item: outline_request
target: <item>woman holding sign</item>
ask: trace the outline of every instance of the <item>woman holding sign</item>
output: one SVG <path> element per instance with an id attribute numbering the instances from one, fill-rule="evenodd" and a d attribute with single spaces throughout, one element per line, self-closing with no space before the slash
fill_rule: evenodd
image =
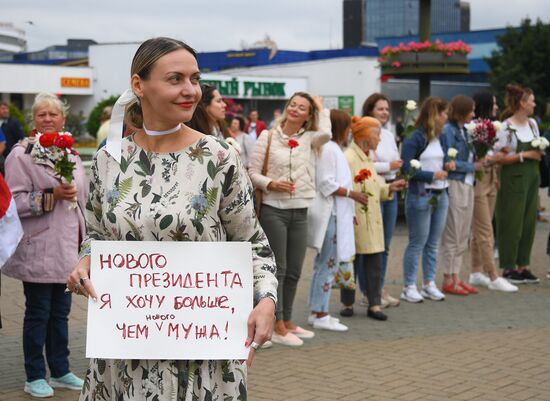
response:
<path id="1" fill-rule="evenodd" d="M 86 207 L 88 230 L 82 249 L 82 259 L 67 281 L 69 290 L 98 299 L 90 279 L 90 246 L 92 240 L 162 241 L 251 241 L 253 254 L 255 307 L 248 319 L 248 338 L 243 340 L 250 349 L 247 365 L 251 364 L 256 348 L 271 336 L 276 297 L 275 261 L 266 237 L 255 216 L 249 184 L 238 154 L 221 140 L 194 130 L 182 124 L 190 120 L 201 97 L 199 82 L 200 74 L 194 50 L 182 42 L 167 38 L 156 38 L 144 42 L 135 53 L 131 69 L 131 88 L 117 102 L 114 113 L 124 105 L 131 124 L 139 129 L 120 143 L 119 123 L 112 122 L 107 146 L 97 153 L 92 168 L 93 179 L 90 186 L 90 196 Z M 80 399 L 108 400 L 113 399 L 151 400 L 246 399 L 246 367 L 236 360 L 223 361 L 163 360 L 113 360 L 91 359 Z"/>

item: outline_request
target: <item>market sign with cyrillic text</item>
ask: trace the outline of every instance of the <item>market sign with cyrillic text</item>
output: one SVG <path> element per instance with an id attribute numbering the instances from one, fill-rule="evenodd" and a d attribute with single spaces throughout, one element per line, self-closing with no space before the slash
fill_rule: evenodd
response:
<path id="1" fill-rule="evenodd" d="M 93 241 L 92 248 L 90 277 L 98 296 L 97 303 L 90 299 L 88 309 L 86 358 L 124 359 L 170 359 L 193 360 L 246 359 L 249 351 L 244 345 L 247 337 L 247 320 L 253 306 L 252 244 L 244 242 L 159 242 Z"/>
<path id="2" fill-rule="evenodd" d="M 302 78 L 281 78 L 232 76 L 215 74 L 203 74 L 201 83 L 215 86 L 223 97 L 238 98 L 256 98 L 287 99 L 295 92 L 307 90 L 307 81 Z"/>

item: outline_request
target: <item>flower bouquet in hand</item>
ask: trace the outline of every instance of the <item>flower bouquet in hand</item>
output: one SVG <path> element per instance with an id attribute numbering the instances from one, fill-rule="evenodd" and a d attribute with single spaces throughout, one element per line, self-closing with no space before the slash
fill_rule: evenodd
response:
<path id="1" fill-rule="evenodd" d="M 372 172 L 368 169 L 361 169 L 358 173 L 354 178 L 354 182 L 360 184 L 361 186 L 361 193 L 365 193 L 369 196 L 373 196 L 373 194 L 372 193 L 367 191 L 366 188 L 366 181 L 372 176 Z M 361 207 L 361 209 L 365 214 L 368 210 L 368 203 Z"/>
<path id="2" fill-rule="evenodd" d="M 488 119 L 476 119 L 469 123 L 465 127 L 470 137 L 470 143 L 477 160 L 479 160 L 486 156 L 493 148 L 497 140 L 497 133 L 501 128 L 501 123 L 497 121 L 493 122 Z M 476 179 L 482 179 L 483 175 L 483 171 L 476 171 Z"/>
<path id="3" fill-rule="evenodd" d="M 413 176 L 420 170 L 421 170 L 422 166 L 420 161 L 416 159 L 411 159 L 410 164 L 410 168 L 408 172 L 400 177 L 402 178 L 408 183 Z M 401 191 L 401 199 L 404 200 L 406 195 L 407 190 L 405 189 Z"/>
<path id="4" fill-rule="evenodd" d="M 544 137 L 539 137 L 534 139 L 531 141 L 531 145 L 535 150 L 539 150 L 544 152 L 550 146 L 550 142 Z"/>
<path id="5" fill-rule="evenodd" d="M 67 132 L 42 133 L 37 132 L 35 136 L 36 141 L 31 154 L 35 159 L 46 159 L 50 161 L 54 164 L 54 172 L 60 177 L 61 181 L 70 184 L 74 181 L 74 172 L 76 163 L 69 160 L 69 155 L 75 155 L 79 154 L 71 147 L 75 144 L 71 133 Z M 69 209 L 74 209 L 78 206 L 76 200 L 71 203 Z"/>

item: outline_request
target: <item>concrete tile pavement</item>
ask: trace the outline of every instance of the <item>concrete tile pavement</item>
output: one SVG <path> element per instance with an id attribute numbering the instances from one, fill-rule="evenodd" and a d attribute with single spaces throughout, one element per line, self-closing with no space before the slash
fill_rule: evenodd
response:
<path id="1" fill-rule="evenodd" d="M 532 267 L 542 284 L 522 286 L 518 294 L 505 294 L 482 290 L 478 296 L 450 297 L 443 302 L 425 302 L 421 304 L 405 304 L 388 310 L 389 320 L 384 323 L 365 318 L 365 309 L 356 306 L 356 316 L 342 321 L 351 328 L 345 333 L 317 331 L 315 338 L 307 341 L 303 347 L 292 349 L 279 346 L 260 351 L 249 374 L 249 392 L 251 400 L 342 400 L 411 401 L 478 400 L 491 401 L 550 400 L 550 281 L 544 277 L 550 262 L 545 254 L 549 224 L 539 224 L 537 231 Z M 33 399 L 22 391 L 25 378 L 23 368 L 21 334 L 24 305 L 22 284 L 3 276 L 1 304 L 4 329 L 0 329 L 0 401 Z M 71 365 L 74 372 L 83 375 L 88 362 L 84 357 L 85 345 L 86 303 L 79 297 L 74 299 L 70 321 L 71 349 Z M 393 241 L 386 286 L 394 296 L 399 294 L 402 274 L 401 260 L 406 242 L 406 226 L 399 224 Z M 307 303 L 313 255 L 308 252 L 295 304 L 295 322 L 306 326 Z M 56 390 L 55 400 L 76 400 L 79 393 L 66 390 Z M 330 303 L 334 315 L 338 310 L 338 294 L 334 292 Z M 467 256 L 464 262 L 464 273 L 466 277 L 469 260 Z"/>

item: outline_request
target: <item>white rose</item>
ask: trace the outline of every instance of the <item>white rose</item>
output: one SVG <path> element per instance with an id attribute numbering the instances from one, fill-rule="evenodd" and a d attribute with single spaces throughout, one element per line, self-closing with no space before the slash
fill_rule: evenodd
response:
<path id="1" fill-rule="evenodd" d="M 413 168 L 417 170 L 421 169 L 422 165 L 421 165 L 420 161 L 416 160 L 417 159 L 413 159 L 410 161 L 410 165 L 412 169 Z"/>
<path id="2" fill-rule="evenodd" d="M 473 122 L 471 122 L 467 124 L 466 123 L 465 127 L 468 133 L 471 135 L 475 132 L 476 124 Z"/>
<path id="3" fill-rule="evenodd" d="M 550 143 L 546 138 L 542 137 L 538 139 L 540 140 L 540 144 L 540 146 L 539 144 L 541 150 L 544 150 L 550 146 Z"/>
<path id="4" fill-rule="evenodd" d="M 413 112 L 412 111 L 416 110 L 417 106 L 417 103 L 413 100 L 408 100 L 405 107 L 407 111 Z"/>
<path id="5" fill-rule="evenodd" d="M 541 142 L 540 138 L 536 138 L 531 141 L 531 146 L 534 148 L 539 148 L 541 146 Z"/>
<path id="6" fill-rule="evenodd" d="M 454 148 L 449 148 L 447 153 L 448 157 L 452 159 L 456 158 L 458 154 L 458 150 Z"/>
<path id="7" fill-rule="evenodd" d="M 496 132 L 501 131 L 502 127 L 502 124 L 498 121 L 493 121 L 492 123 L 495 130 Z"/>

